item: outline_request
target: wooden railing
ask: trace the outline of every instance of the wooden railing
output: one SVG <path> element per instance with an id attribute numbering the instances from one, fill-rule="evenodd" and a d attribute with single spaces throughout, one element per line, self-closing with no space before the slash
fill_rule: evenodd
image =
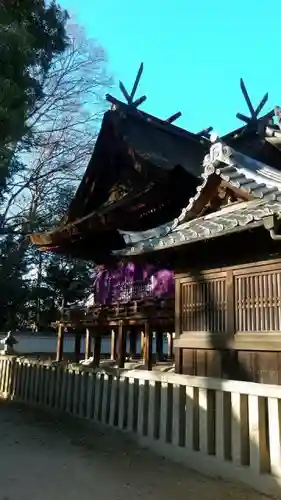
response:
<path id="1" fill-rule="evenodd" d="M 120 320 L 134 320 L 151 319 L 153 323 L 159 320 L 170 320 L 172 323 L 174 316 L 174 299 L 157 300 L 155 299 L 141 299 L 123 303 L 119 303 L 108 305 L 90 307 L 86 310 L 81 308 L 70 308 L 64 312 L 64 321 L 71 323 L 85 323 L 98 322 L 109 323 Z"/>
<path id="2" fill-rule="evenodd" d="M 266 494 L 280 495 L 281 487 L 281 433 L 280 418 L 281 388 L 277 386 L 153 372 L 137 371 L 123 372 L 118 376 L 84 367 L 53 365 L 44 362 L 26 361 L 10 357 L 0 357 L 0 396 L 17 402 L 40 406 L 86 419 L 132 433 L 141 444 L 149 447 L 162 454 L 201 472 L 243 482 Z"/>

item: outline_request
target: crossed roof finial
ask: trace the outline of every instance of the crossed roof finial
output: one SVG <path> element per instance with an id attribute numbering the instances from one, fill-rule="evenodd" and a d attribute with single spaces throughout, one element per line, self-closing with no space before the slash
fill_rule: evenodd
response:
<path id="1" fill-rule="evenodd" d="M 242 78 L 240 80 L 240 86 L 241 90 L 250 112 L 250 117 L 245 116 L 244 114 L 238 113 L 236 114 L 237 118 L 246 123 L 246 125 L 256 124 L 258 120 L 258 116 L 266 103 L 268 99 L 268 93 L 265 94 L 258 105 L 256 109 L 254 109 L 244 82 Z"/>
<path id="2" fill-rule="evenodd" d="M 144 66 L 143 63 L 141 63 L 136 76 L 131 92 L 129 93 L 124 85 L 122 81 L 119 81 L 119 87 L 123 95 L 126 100 L 128 105 L 133 107 L 136 108 L 142 104 L 147 98 L 145 95 L 139 98 L 134 101 L 134 99 L 143 71 Z M 181 112 L 177 112 L 169 117 L 165 120 L 168 123 L 172 123 L 179 118 L 182 114 Z"/>
<path id="3" fill-rule="evenodd" d="M 140 105 L 146 100 L 146 96 L 145 95 L 139 98 L 134 101 L 135 94 L 139 84 L 143 71 L 143 63 L 141 63 L 136 76 L 130 95 L 127 91 L 122 81 L 119 81 L 119 87 L 122 93 L 128 104 L 129 105 L 133 106 L 136 108 Z"/>

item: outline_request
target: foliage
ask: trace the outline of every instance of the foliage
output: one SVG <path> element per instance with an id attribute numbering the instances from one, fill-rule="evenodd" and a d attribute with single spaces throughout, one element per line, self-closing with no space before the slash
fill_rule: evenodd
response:
<path id="1" fill-rule="evenodd" d="M 27 301 L 29 314 L 28 320 L 33 320 L 40 328 L 40 325 L 48 325 L 60 317 L 61 307 L 78 304 L 82 300 L 89 294 L 91 286 L 91 270 L 88 264 L 80 261 L 68 260 L 63 257 L 52 255 L 45 255 L 40 257 L 42 258 L 42 272 L 41 276 L 37 275 L 34 280 L 30 280 L 28 299 Z"/>
<path id="2" fill-rule="evenodd" d="M 18 142 L 30 131 L 27 125 L 28 115 L 35 110 L 39 99 L 43 97 L 43 85 L 54 56 L 64 51 L 67 44 L 67 37 L 65 29 L 65 25 L 67 18 L 67 13 L 58 7 L 53 0 L 49 5 L 43 0 L 2 0 L 0 6 L 0 56 L 1 62 L 0 85 L 0 121 L 1 125 L 0 138 L 0 196 L 5 188 L 6 180 L 16 172 L 20 165 L 15 157 Z"/>
<path id="3" fill-rule="evenodd" d="M 15 238 L 11 234 L 1 239 L 0 244 L 1 253 L 0 254 L 0 288 L 2 292 L 0 294 L 0 309 L 1 313 L 0 318 L 0 329 L 4 324 L 8 327 L 13 325 L 20 317 L 21 313 L 24 309 L 25 302 L 28 296 L 28 284 L 24 281 L 23 277 L 27 269 L 27 263 L 25 258 L 26 242 L 22 237 Z"/>
<path id="4" fill-rule="evenodd" d="M 0 257 L 2 264 L 0 268 L 0 286 L 9 280 L 9 286 L 5 287 L 5 297 L 0 298 L 1 326 L 13 326 L 32 321 L 47 325 L 58 316 L 62 300 L 67 304 L 76 303 L 87 296 L 90 286 L 90 269 L 86 263 L 68 260 L 49 254 L 41 254 L 29 246 L 24 234 L 49 229 L 59 223 L 65 213 L 93 150 L 97 127 L 103 111 L 102 99 L 111 82 L 105 70 L 106 57 L 104 51 L 95 40 L 88 40 L 81 29 L 66 22 L 67 14 L 56 6 L 54 2 L 48 3 L 42 0 L 5 1 L 0 8 L 0 30 L 5 30 L 0 35 L 0 59 L 4 50 L 6 61 L 10 56 L 3 48 L 4 36 L 13 38 L 10 57 L 16 69 L 14 74 L 10 69 L 9 82 L 4 73 L 0 75 L 0 82 L 9 85 L 9 93 L 0 84 L 0 117 L 7 125 L 0 138 Z M 32 21 L 38 18 L 38 26 L 34 27 Z M 19 105 L 19 110 L 14 109 L 16 98 Z M 1 18 L 1 8 L 5 14 Z M 8 99 L 4 99 L 5 91 Z"/>
<path id="5" fill-rule="evenodd" d="M 30 213 L 32 220 L 45 210 L 46 203 L 53 204 L 54 197 L 58 198 L 61 192 L 69 191 L 69 186 L 76 187 L 88 162 L 93 149 L 97 127 L 104 110 L 102 103 L 105 91 L 111 83 L 111 79 L 107 75 L 105 69 L 106 57 L 103 50 L 96 41 L 87 39 L 81 28 L 68 24 L 67 33 L 69 42 L 67 48 L 53 60 L 43 85 L 43 97 L 39 99 L 37 109 L 30 114 L 28 123 L 32 133 L 25 141 L 24 168 L 16 176 L 12 176 L 7 187 L 5 201 L 2 206 L 3 225 L 14 225 L 15 221 L 22 222 L 18 220 L 19 213 Z"/>

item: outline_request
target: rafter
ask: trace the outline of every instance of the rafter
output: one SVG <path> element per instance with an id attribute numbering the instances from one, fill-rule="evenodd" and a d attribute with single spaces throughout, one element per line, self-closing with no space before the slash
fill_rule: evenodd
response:
<path id="1" fill-rule="evenodd" d="M 168 123 L 172 123 L 176 120 L 182 116 L 182 113 L 180 112 L 178 112 L 172 115 L 164 121 L 166 121 Z"/>
<path id="2" fill-rule="evenodd" d="M 213 130 L 213 127 L 209 126 L 211 127 L 208 127 L 198 132 L 196 135 L 208 138 L 210 138 L 210 134 Z"/>

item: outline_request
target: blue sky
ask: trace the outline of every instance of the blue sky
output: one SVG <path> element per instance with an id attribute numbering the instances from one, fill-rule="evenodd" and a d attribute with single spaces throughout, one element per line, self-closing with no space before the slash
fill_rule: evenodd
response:
<path id="1" fill-rule="evenodd" d="M 148 97 L 141 109 L 164 119 L 178 111 L 182 111 L 183 115 L 177 122 L 179 126 L 196 132 L 210 125 L 220 134 L 242 125 L 235 117 L 237 111 L 248 114 L 239 85 L 240 76 L 244 79 L 255 108 L 265 93 L 269 91 L 269 99 L 265 112 L 277 104 L 281 105 L 281 39 L 280 35 L 281 19 L 281 0 L 273 0 L 266 2 L 259 0 L 212 0 L 172 0 L 59 0 L 60 5 L 66 8 L 75 15 L 76 21 L 84 27 L 88 36 L 99 40 L 108 54 L 109 69 L 115 79 L 116 87 L 111 93 L 120 98 L 118 83 L 120 78 L 130 91 L 140 62 L 144 61 L 144 72 L 137 96 L 144 94 Z"/>

